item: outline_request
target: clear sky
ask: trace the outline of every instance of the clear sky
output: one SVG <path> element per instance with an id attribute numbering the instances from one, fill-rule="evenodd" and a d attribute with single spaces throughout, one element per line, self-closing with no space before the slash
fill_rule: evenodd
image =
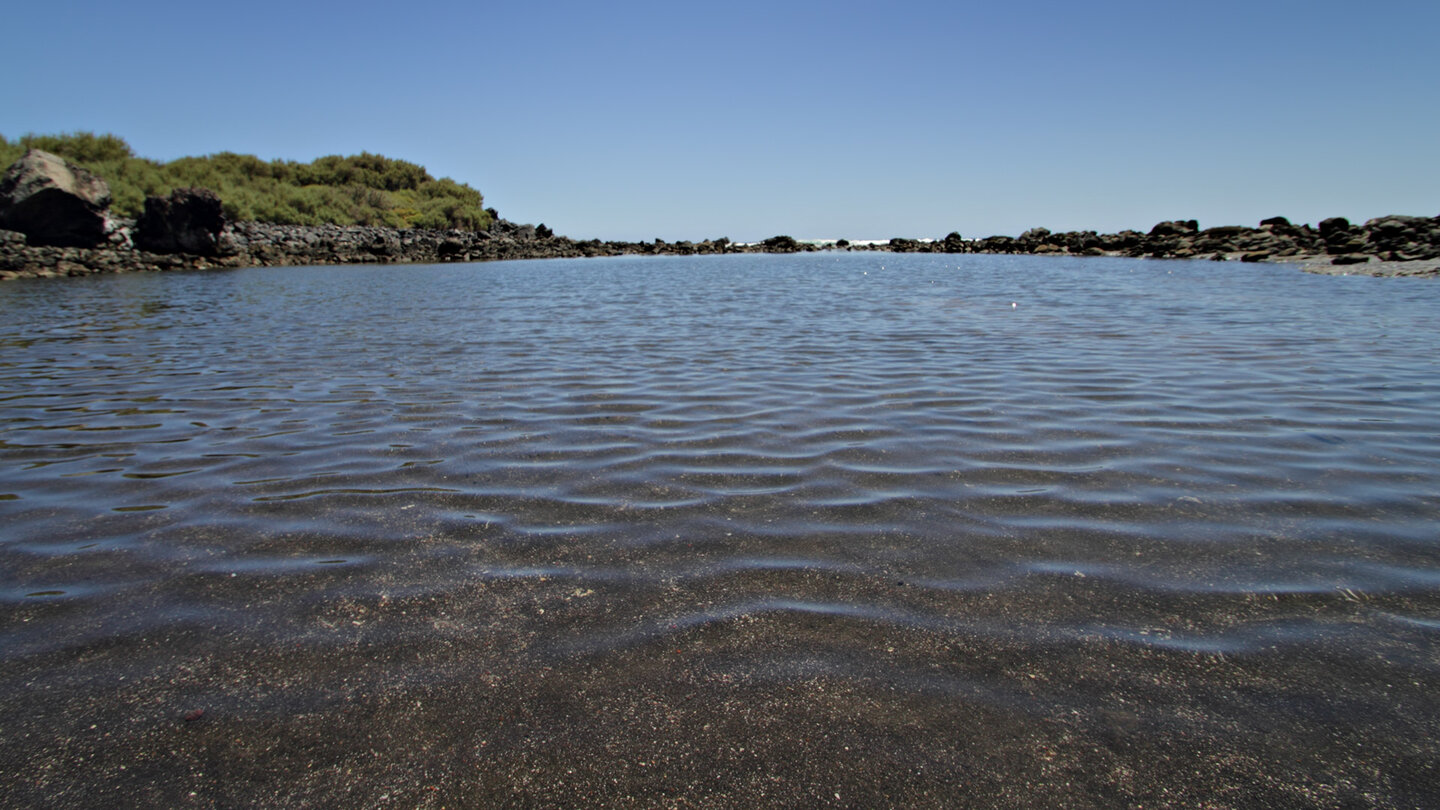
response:
<path id="1" fill-rule="evenodd" d="M 1336 214 L 1359 220 L 1390 213 L 1440 215 L 1440 3 L 1435 0 L 1188 2 L 786 2 L 460 2 L 456 0 L 225 3 L 92 0 L 13 3 L 5 12 L 6 46 L 0 52 L 0 130 L 6 137 L 83 130 L 120 134 L 143 156 L 165 160 L 226 150 L 295 160 L 368 151 L 405 159 L 478 188 L 510 220 L 541 223 L 575 238 L 649 239 L 866 238 L 1012 235 L 1032 226 L 1110 231 L 1193 217 L 1203 225 L 1248 224 L 1276 214 L 1311 223 Z"/>

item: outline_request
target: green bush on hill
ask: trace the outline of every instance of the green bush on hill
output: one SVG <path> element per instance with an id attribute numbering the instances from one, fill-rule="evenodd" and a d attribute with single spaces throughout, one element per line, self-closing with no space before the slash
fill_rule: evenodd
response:
<path id="1" fill-rule="evenodd" d="M 380 225 L 403 228 L 483 230 L 492 222 L 492 213 L 484 208 L 481 192 L 447 178 L 435 179 L 420 165 L 366 153 L 348 157 L 326 156 L 307 163 L 278 160 L 266 162 L 254 156 L 224 152 L 204 157 L 187 157 L 164 163 L 135 156 L 130 146 L 120 137 L 84 132 L 60 135 L 26 135 L 13 142 L 0 135 L 0 166 L 8 166 L 31 147 L 63 156 L 104 178 L 112 191 L 113 209 L 123 216 L 138 217 L 147 196 L 164 196 L 176 188 L 200 186 L 214 190 L 221 198 L 226 216 L 232 220 L 309 225 L 328 224 Z"/>

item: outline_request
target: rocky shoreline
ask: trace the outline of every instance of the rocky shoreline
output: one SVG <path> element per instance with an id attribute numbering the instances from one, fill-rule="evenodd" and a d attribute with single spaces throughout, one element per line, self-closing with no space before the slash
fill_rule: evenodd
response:
<path id="1" fill-rule="evenodd" d="M 109 191 L 102 180 L 56 156 L 33 149 L 7 171 L 0 185 L 0 280 L 223 267 L 454 262 L 637 255 L 687 255 L 757 252 L 788 253 L 821 250 L 871 250 L 904 253 L 959 253 L 1109 256 L 1297 263 L 1309 272 L 1402 276 L 1440 276 L 1440 217 L 1388 215 L 1357 226 L 1338 216 L 1313 226 L 1292 224 L 1282 216 L 1264 220 L 1256 227 L 1224 226 L 1201 229 L 1195 220 L 1164 221 L 1144 233 L 1128 229 L 1111 235 L 1087 231 L 1053 233 L 1038 227 L 1019 235 L 966 239 L 956 232 L 936 241 L 898 238 L 878 243 L 805 243 L 783 235 L 755 243 L 734 243 L 727 239 L 667 242 L 580 241 L 556 235 L 543 225 L 521 225 L 498 218 L 482 231 L 401 229 L 369 226 L 308 226 L 224 221 L 220 199 L 205 189 L 179 189 L 166 198 L 150 197 L 138 221 L 116 217 L 109 210 Z"/>
<path id="2" fill-rule="evenodd" d="M 430 263 L 636 255 L 693 255 L 735 253 L 787 253 L 826 250 L 949 253 L 1111 256 L 1294 263 L 1307 272 L 1340 275 L 1440 277 L 1440 250 L 1412 258 L 1393 245 L 1392 234 L 1411 235 L 1425 222 L 1437 231 L 1436 219 L 1393 216 L 1345 229 L 1360 247 L 1340 253 L 1328 252 L 1326 243 L 1294 238 L 1273 227 L 1249 228 L 1221 227 L 1179 236 L 1124 232 L 1106 235 L 1065 233 L 965 240 L 926 241 L 899 239 L 877 244 L 807 244 L 783 239 L 743 245 L 722 240 L 663 242 L 579 241 L 547 234 L 534 227 L 500 221 L 491 230 L 476 232 L 410 230 L 357 226 L 291 226 L 244 222 L 225 226 L 216 254 L 161 253 L 136 249 L 124 234 L 133 224 L 120 219 L 105 245 L 90 248 L 29 245 L 22 233 L 0 230 L 0 281 L 31 277 L 71 277 L 104 273 L 263 266 Z"/>
<path id="3" fill-rule="evenodd" d="M 1308 272 L 1351 275 L 1440 276 L 1440 218 L 1388 216 L 1355 227 L 1342 220 L 1326 220 L 1319 230 L 1270 219 L 1257 228 L 1226 226 L 1202 230 L 1187 223 L 1163 222 L 1145 234 L 1134 231 L 1116 233 L 1028 231 L 1020 237 L 995 236 L 973 240 L 953 238 L 931 241 L 899 239 L 869 244 L 809 244 L 781 236 L 749 245 L 720 240 L 665 242 L 579 241 L 551 234 L 542 226 L 518 225 L 500 219 L 487 231 L 437 231 L 358 226 L 293 226 L 245 222 L 224 225 L 212 254 L 142 250 L 133 244 L 134 220 L 111 219 L 104 244 L 94 247 L 36 246 L 22 233 L 0 230 L 0 280 L 225 267 L 457 262 L 634 255 L 693 255 L 754 252 L 787 253 L 826 250 L 950 253 L 1109 256 L 1295 263 Z"/>

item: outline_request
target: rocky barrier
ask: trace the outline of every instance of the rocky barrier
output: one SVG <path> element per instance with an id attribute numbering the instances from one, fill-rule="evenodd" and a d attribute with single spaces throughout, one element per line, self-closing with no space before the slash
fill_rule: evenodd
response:
<path id="1" fill-rule="evenodd" d="M 290 226 L 251 222 L 230 223 L 218 235 L 213 253 L 159 252 L 135 247 L 135 221 L 114 218 L 103 243 L 92 247 L 32 245 L 22 233 L 0 230 L 0 280 L 28 277 L 78 276 L 114 272 L 137 272 L 222 267 L 467 262 L 520 259 L 739 252 L 756 248 L 731 245 L 726 241 L 646 243 L 578 241 L 549 234 L 538 227 L 499 221 L 487 231 L 436 231 L 357 226 Z"/>
<path id="2" fill-rule="evenodd" d="M 556 235 L 544 226 L 522 225 L 498 219 L 485 231 L 399 229 L 363 226 L 306 226 L 224 221 L 220 199 L 206 189 L 178 189 L 166 198 L 150 197 L 138 221 L 116 217 L 108 211 L 109 192 L 102 180 L 56 156 L 32 149 L 0 178 L 0 280 L 217 267 L 456 262 L 633 255 L 685 255 L 754 252 L 786 253 L 829 249 L 904 252 L 1033 254 L 1301 262 L 1311 271 L 1406 275 L 1440 275 L 1440 217 L 1386 216 L 1356 226 L 1342 218 L 1325 219 L 1316 227 L 1292 224 L 1282 216 L 1264 220 L 1256 227 L 1224 226 L 1201 229 L 1195 220 L 1162 221 L 1145 233 L 1129 230 L 1107 235 L 1089 231 L 1055 233 L 1040 227 L 1019 235 L 966 239 L 956 232 L 938 240 L 894 239 L 879 243 L 804 243 L 784 235 L 745 245 L 724 239 L 668 242 L 579 241 Z"/>
<path id="3" fill-rule="evenodd" d="M 401 263 L 429 263 L 635 255 L 687 255 L 754 252 L 789 253 L 829 249 L 930 253 L 984 253 L 1299 262 L 1311 271 L 1403 275 L 1440 275 L 1440 217 L 1388 216 L 1354 226 L 1342 219 L 1326 219 L 1318 230 L 1272 219 L 1256 228 L 1225 226 L 1202 230 L 1189 223 L 1160 223 L 1148 233 L 1125 231 L 1117 233 L 1027 231 L 1019 237 L 997 236 L 971 240 L 952 238 L 930 241 L 898 239 L 872 244 L 809 244 L 782 237 L 746 245 L 720 240 L 664 242 L 579 241 L 548 233 L 541 227 L 498 221 L 487 231 L 431 231 L 358 226 L 289 226 L 250 222 L 227 224 L 219 233 L 212 253 L 143 251 L 134 244 L 135 221 L 111 218 L 102 244 L 92 247 L 31 244 L 23 233 L 0 230 L 0 279 L 229 267 Z"/>
<path id="4" fill-rule="evenodd" d="M 1291 224 L 1284 216 L 1265 219 L 1258 227 L 1226 226 L 1201 229 L 1195 220 L 1158 222 L 1148 233 L 1127 230 L 1105 235 L 1090 231 L 1054 233 L 1041 227 L 1030 230 L 1018 237 L 993 236 L 977 240 L 962 240 L 957 233 L 935 242 L 895 239 L 878 249 L 911 252 L 949 252 L 1108 255 L 1158 258 L 1269 261 L 1317 260 L 1323 258 L 1336 265 L 1358 265 L 1373 262 L 1407 262 L 1440 260 L 1440 218 L 1393 215 L 1373 219 L 1358 227 L 1339 217 L 1323 220 L 1318 227 Z"/>

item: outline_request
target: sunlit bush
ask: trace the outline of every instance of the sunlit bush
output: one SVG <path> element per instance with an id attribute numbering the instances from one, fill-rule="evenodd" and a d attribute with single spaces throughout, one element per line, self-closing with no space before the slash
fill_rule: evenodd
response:
<path id="1" fill-rule="evenodd" d="M 26 135 L 13 142 L 0 135 L 0 162 L 7 166 L 32 147 L 62 156 L 102 176 L 111 188 L 113 211 L 129 217 L 139 216 L 146 196 L 162 196 L 179 187 L 206 187 L 220 196 L 226 217 L 235 221 L 260 221 L 284 224 L 354 224 L 420 228 L 482 230 L 494 220 L 479 191 L 447 178 L 435 179 L 420 165 L 363 152 L 354 156 L 325 156 L 308 163 L 278 160 L 264 161 L 252 155 L 223 152 L 203 157 L 187 157 L 164 163 L 136 157 L 128 144 L 116 136 L 83 132 L 61 135 Z"/>

